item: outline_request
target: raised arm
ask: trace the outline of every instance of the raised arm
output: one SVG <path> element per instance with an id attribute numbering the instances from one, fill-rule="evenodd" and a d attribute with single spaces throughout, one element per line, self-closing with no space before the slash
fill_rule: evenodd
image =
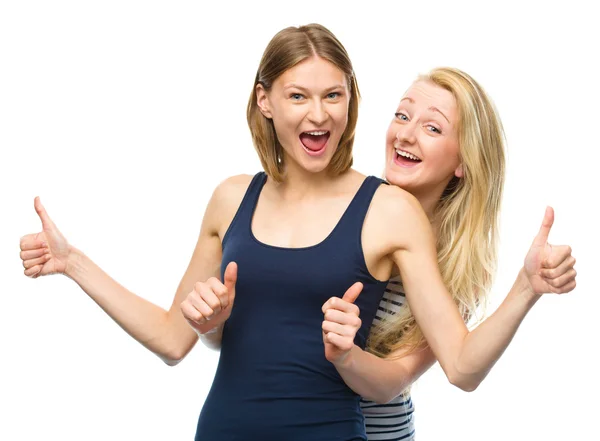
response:
<path id="1" fill-rule="evenodd" d="M 173 365 L 182 360 L 195 344 L 198 336 L 185 320 L 180 310 L 180 304 L 193 289 L 196 282 L 205 280 L 219 275 L 221 256 L 221 242 L 220 237 L 223 223 L 229 213 L 227 208 L 232 197 L 226 189 L 230 184 L 226 181 L 215 190 L 204 215 L 199 237 L 190 262 L 180 282 L 169 310 L 165 310 L 128 290 L 115 281 L 82 252 L 69 244 L 52 221 L 38 198 L 34 202 L 36 210 L 42 222 L 42 229 L 40 233 L 24 236 L 21 240 L 21 256 L 25 270 L 25 275 L 35 278 L 48 274 L 61 273 L 71 278 L 120 326 L 130 335 L 168 364 Z"/>
<path id="2" fill-rule="evenodd" d="M 543 293 L 565 293 L 574 289 L 576 272 L 573 267 L 575 262 L 569 246 L 549 246 L 547 241 L 553 218 L 553 210 L 547 209 L 542 226 L 525 259 L 524 265 L 507 297 L 495 313 L 474 330 L 469 332 L 453 301 L 444 286 L 438 269 L 432 234 L 427 220 L 421 210 L 409 201 L 401 210 L 404 222 L 401 233 L 392 255 L 401 272 L 408 302 L 427 341 L 451 383 L 466 391 L 474 390 L 482 381 L 509 344 L 526 314 Z M 410 380 L 412 371 L 404 369 L 400 360 L 385 360 L 372 356 L 352 344 L 358 325 L 351 315 L 357 315 L 357 308 L 353 310 L 344 299 L 334 299 L 335 307 L 326 304 L 328 309 L 343 311 L 342 316 L 338 313 L 333 321 L 340 326 L 326 330 L 327 314 L 324 323 L 324 339 L 329 339 L 337 347 L 328 357 L 334 364 L 349 386 L 361 395 L 384 403 L 389 397 L 385 392 L 386 388 L 403 388 Z M 418 367 L 413 371 L 418 374 Z M 383 231 L 394 231 L 390 228 Z"/>
<path id="3" fill-rule="evenodd" d="M 412 201 L 413 210 L 409 218 L 411 235 L 405 235 L 402 241 L 406 246 L 400 246 L 393 254 L 393 259 L 400 269 L 409 302 L 418 324 L 451 383 L 465 390 L 473 390 L 479 385 L 507 347 L 528 312 L 544 293 L 565 293 L 574 289 L 576 272 L 573 267 L 575 261 L 568 246 L 549 246 L 547 240 L 554 218 L 553 210 L 548 207 L 540 230 L 533 242 L 515 282 L 506 298 L 497 310 L 473 331 L 469 332 L 443 283 L 438 269 L 433 238 L 428 222 L 416 201 Z"/>

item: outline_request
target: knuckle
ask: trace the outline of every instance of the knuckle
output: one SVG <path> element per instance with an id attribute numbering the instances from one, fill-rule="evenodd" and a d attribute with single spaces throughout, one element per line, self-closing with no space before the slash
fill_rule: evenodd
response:
<path id="1" fill-rule="evenodd" d="M 208 279 L 207 284 L 214 290 L 218 290 L 223 289 L 221 288 L 225 286 L 217 279 L 218 278 L 212 277 Z"/>
<path id="2" fill-rule="evenodd" d="M 551 282 L 551 285 L 556 288 L 559 288 L 561 285 L 561 281 L 562 277 L 558 277 L 560 278 L 553 279 Z"/>
<path id="3" fill-rule="evenodd" d="M 218 314 L 221 310 L 221 306 L 219 302 L 217 301 L 213 301 L 215 302 L 208 303 L 209 308 L 211 308 L 213 314 Z"/>

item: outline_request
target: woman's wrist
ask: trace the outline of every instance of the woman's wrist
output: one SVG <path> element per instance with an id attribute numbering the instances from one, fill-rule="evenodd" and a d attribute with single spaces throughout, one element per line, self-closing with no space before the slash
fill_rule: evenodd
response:
<path id="1" fill-rule="evenodd" d="M 515 294 L 518 298 L 523 300 L 529 308 L 533 306 L 541 297 L 541 295 L 534 292 L 526 272 L 524 268 L 522 268 L 519 273 L 517 279 L 513 288 Z"/>
<path id="2" fill-rule="evenodd" d="M 70 246 L 65 265 L 65 270 L 64 274 L 68 277 L 76 281 L 83 271 L 84 267 L 84 260 L 86 257 L 84 253 L 72 246 Z"/>

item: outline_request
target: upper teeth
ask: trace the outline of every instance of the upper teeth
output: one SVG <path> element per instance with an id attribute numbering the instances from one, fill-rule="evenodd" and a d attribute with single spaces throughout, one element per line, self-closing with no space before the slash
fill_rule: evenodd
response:
<path id="1" fill-rule="evenodd" d="M 315 131 L 311 132 L 305 132 L 308 134 L 314 136 L 319 136 L 324 135 L 328 132 L 326 131 Z"/>
<path id="2" fill-rule="evenodd" d="M 396 149 L 396 153 L 401 156 L 414 160 L 421 160 L 418 157 L 410 153 L 406 152 L 402 150 Z"/>

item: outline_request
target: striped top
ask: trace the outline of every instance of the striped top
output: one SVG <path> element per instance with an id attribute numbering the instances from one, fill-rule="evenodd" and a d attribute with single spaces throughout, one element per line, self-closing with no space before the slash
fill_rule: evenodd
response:
<path id="1" fill-rule="evenodd" d="M 402 394 L 386 404 L 381 405 L 361 398 L 361 407 L 365 420 L 367 436 L 369 441 L 413 441 L 415 432 L 413 415 L 414 409 L 410 395 Z M 383 318 L 399 311 L 406 300 L 404 291 L 399 275 L 389 281 L 372 325 L 378 325 Z"/>

